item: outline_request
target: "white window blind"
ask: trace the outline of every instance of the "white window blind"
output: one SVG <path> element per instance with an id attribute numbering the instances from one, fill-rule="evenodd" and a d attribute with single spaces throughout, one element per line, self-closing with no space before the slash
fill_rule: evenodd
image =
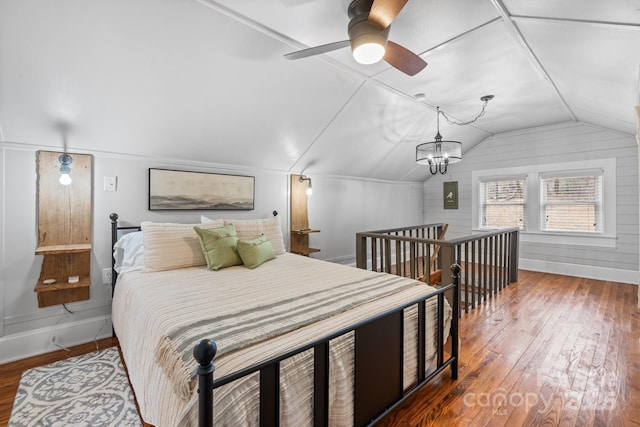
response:
<path id="1" fill-rule="evenodd" d="M 480 182 L 480 193 L 479 197 L 480 207 L 480 216 L 479 223 L 481 228 L 497 228 L 518 227 L 522 230 L 526 230 L 526 176 L 516 176 L 496 178 L 483 178 Z"/>
<path id="2" fill-rule="evenodd" d="M 603 170 L 599 170 L 558 174 L 541 174 L 540 185 L 541 230 L 549 231 L 589 232 L 598 233 L 603 232 L 602 204 L 603 198 Z"/>

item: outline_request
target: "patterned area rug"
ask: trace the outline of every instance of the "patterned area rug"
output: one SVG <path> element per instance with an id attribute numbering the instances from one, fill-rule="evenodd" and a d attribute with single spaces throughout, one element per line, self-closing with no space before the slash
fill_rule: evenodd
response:
<path id="1" fill-rule="evenodd" d="M 52 364 L 27 370 L 23 373 L 15 399 L 8 427 L 42 426 L 142 426 L 134 400 L 117 347 L 107 349 L 56 362 Z"/>

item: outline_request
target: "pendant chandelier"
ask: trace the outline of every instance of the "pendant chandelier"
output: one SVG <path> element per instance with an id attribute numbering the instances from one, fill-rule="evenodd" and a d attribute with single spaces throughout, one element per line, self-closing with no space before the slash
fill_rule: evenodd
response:
<path id="1" fill-rule="evenodd" d="M 456 122 L 449 119 L 446 114 L 437 107 L 437 132 L 433 141 L 420 144 L 416 147 L 416 163 L 429 166 L 430 171 L 433 176 L 438 173 L 443 174 L 447 173 L 448 165 L 456 163 L 462 160 L 462 143 L 458 141 L 443 140 L 439 130 L 439 118 L 442 113 L 449 124 L 466 125 L 474 122 L 484 114 L 486 106 L 489 100 L 493 99 L 494 95 L 487 95 L 480 98 L 484 103 L 481 111 L 474 119 L 467 122 Z"/>
<path id="2" fill-rule="evenodd" d="M 443 141 L 439 129 L 439 122 L 440 110 L 437 106 L 437 131 L 434 141 L 421 144 L 416 147 L 416 161 L 418 164 L 429 165 L 430 171 L 434 176 L 436 173 L 446 174 L 449 163 L 455 163 L 461 161 L 462 157 L 462 143 L 458 141 Z"/>

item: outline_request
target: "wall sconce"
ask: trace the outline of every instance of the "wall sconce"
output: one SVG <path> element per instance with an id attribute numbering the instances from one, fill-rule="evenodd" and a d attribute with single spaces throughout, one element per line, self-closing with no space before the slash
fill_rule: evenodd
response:
<path id="1" fill-rule="evenodd" d="M 299 182 L 301 183 L 305 181 L 309 181 L 308 182 L 306 193 L 308 195 L 312 195 L 312 183 L 311 178 L 308 177 L 304 175 L 301 175 L 299 178 Z"/>
<path id="2" fill-rule="evenodd" d="M 73 161 L 73 158 L 69 155 L 65 153 L 65 154 L 60 155 L 58 159 L 61 165 L 60 170 L 61 175 L 59 179 L 60 184 L 65 185 L 70 185 L 72 181 L 70 175 L 70 165 Z"/>

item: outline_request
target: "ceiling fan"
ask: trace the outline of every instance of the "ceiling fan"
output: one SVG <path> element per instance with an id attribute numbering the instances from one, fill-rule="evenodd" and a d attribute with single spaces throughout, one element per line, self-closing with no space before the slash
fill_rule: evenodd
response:
<path id="1" fill-rule="evenodd" d="M 348 15 L 350 19 L 348 26 L 349 39 L 309 48 L 286 54 L 285 58 L 292 60 L 299 59 L 336 50 L 344 47 L 351 46 L 353 56 L 356 61 L 362 64 L 373 64 L 383 59 L 392 66 L 410 76 L 415 75 L 428 65 L 421 57 L 398 44 L 388 40 L 390 25 L 406 4 L 408 0 L 353 0 L 348 8 Z"/>

